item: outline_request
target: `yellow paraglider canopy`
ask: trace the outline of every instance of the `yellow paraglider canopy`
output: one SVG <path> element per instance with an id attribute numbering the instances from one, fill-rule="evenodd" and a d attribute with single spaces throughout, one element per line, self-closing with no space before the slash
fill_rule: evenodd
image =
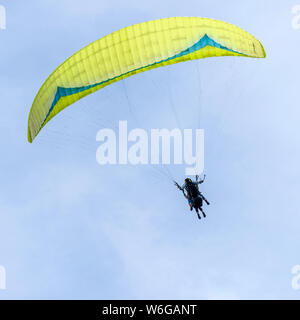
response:
<path id="1" fill-rule="evenodd" d="M 112 83 L 141 72 L 155 68 L 185 61 L 209 57 L 226 56 L 240 56 L 256 58 L 262 58 L 266 56 L 262 44 L 253 36 L 239 27 L 220 21 L 206 18 L 192 17 L 175 17 L 151 21 L 130 26 L 110 34 L 90 44 L 73 55 L 57 68 L 48 78 L 39 90 L 31 108 L 28 121 L 28 141 L 31 143 L 47 122 L 66 107 L 86 96 Z"/>

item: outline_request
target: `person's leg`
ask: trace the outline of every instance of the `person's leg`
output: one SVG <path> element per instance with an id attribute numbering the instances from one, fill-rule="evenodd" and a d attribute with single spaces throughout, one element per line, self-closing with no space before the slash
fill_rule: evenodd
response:
<path id="1" fill-rule="evenodd" d="M 196 212 L 199 220 L 200 218 L 201 220 L 201 217 L 199 213 L 197 206 L 196 208 Z"/>
<path id="2" fill-rule="evenodd" d="M 202 207 L 200 209 L 204 217 L 206 217 L 206 215 L 203 210 Z"/>
<path id="3" fill-rule="evenodd" d="M 209 201 L 201 194 L 201 198 L 205 201 L 207 205 L 210 205 Z"/>
<path id="4" fill-rule="evenodd" d="M 190 208 L 191 212 L 193 209 L 193 204 L 191 199 L 189 198 L 188 197 L 188 201 Z"/>

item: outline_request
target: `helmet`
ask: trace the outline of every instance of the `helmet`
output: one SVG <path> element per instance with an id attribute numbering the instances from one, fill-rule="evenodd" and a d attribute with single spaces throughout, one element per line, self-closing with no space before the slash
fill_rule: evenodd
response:
<path id="1" fill-rule="evenodd" d="M 186 178 L 185 181 L 186 184 L 192 183 L 192 180 L 190 178 Z"/>

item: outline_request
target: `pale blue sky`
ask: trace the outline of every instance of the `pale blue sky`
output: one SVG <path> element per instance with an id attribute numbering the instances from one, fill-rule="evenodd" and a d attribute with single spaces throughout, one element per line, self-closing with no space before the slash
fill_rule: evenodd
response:
<path id="1" fill-rule="evenodd" d="M 300 32 L 291 27 L 293 1 L 203 1 L 196 0 L 108 1 L 84 0 L 2 1 L 7 11 L 7 30 L 0 30 L 0 101 L 2 114 L 0 120 L 1 146 L 0 169 L 0 264 L 7 269 L 7 290 L 0 292 L 0 299 L 161 299 L 264 299 L 269 298 L 300 299 L 300 291 L 293 291 L 291 268 L 300 263 L 299 198 L 300 177 L 299 127 L 300 113 L 298 104 Z M 70 55 L 89 43 L 109 33 L 132 24 L 171 16 L 198 16 L 218 19 L 238 25 L 253 34 L 263 43 L 267 53 L 267 59 L 260 60 L 228 57 L 189 62 L 146 72 L 114 84 L 80 101 L 50 122 L 31 145 L 26 141 L 27 117 L 36 92 L 49 74 Z M 152 168 L 127 166 L 101 167 L 96 162 L 96 133 L 103 126 L 116 125 L 118 120 L 127 120 L 132 128 L 140 124 L 146 128 L 176 126 L 170 100 L 180 116 L 182 126 L 196 128 L 197 109 L 200 110 L 200 128 L 205 129 L 205 171 L 207 179 L 202 189 L 212 205 L 206 209 L 208 217 L 200 222 L 189 211 L 185 200 L 169 181 Z M 184 169 L 171 167 L 170 171 L 179 181 L 184 179 Z M 133 111 L 129 110 L 125 88 Z"/>

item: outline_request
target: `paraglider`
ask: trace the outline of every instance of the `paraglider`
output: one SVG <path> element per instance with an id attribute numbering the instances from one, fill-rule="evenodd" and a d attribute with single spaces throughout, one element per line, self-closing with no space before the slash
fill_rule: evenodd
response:
<path id="1" fill-rule="evenodd" d="M 208 57 L 235 56 L 257 58 L 264 58 L 266 54 L 262 44 L 253 36 L 239 27 L 220 21 L 207 18 L 191 17 L 174 17 L 146 22 L 130 26 L 110 34 L 90 44 L 76 53 L 59 66 L 48 78 L 41 87 L 35 98 L 31 108 L 28 120 L 28 141 L 32 142 L 44 126 L 55 116 L 64 109 L 82 98 L 106 86 L 135 74 L 156 68 L 190 60 L 199 59 Z"/>
<path id="2" fill-rule="evenodd" d="M 182 191 L 184 196 L 188 201 L 190 208 L 191 212 L 194 208 L 196 212 L 199 219 L 201 219 L 199 212 L 200 210 L 202 213 L 205 219 L 206 215 L 202 208 L 204 200 L 207 205 L 211 205 L 210 204 L 209 202 L 199 190 L 198 185 L 203 183 L 205 179 L 205 174 L 203 180 L 198 180 L 198 176 L 196 176 L 196 180 L 192 181 L 190 178 L 186 178 L 183 186 L 180 186 L 175 180 L 174 183 L 180 191 Z"/>
<path id="3" fill-rule="evenodd" d="M 253 58 L 265 58 L 266 54 L 263 45 L 253 35 L 238 27 L 222 21 L 197 17 L 171 17 L 142 23 L 127 27 L 103 37 L 80 50 L 60 65 L 48 78 L 41 87 L 34 100 L 28 118 L 28 142 L 32 142 L 46 124 L 62 110 L 86 96 L 113 83 L 133 75 L 156 68 L 186 61 L 210 57 L 235 56 Z M 199 211 L 206 217 L 202 208 L 203 202 L 209 203 L 203 195 L 198 191 L 198 185 L 204 181 L 192 181 L 188 178 L 182 187 L 175 183 L 189 201 L 190 209 L 195 209 L 199 219 L 201 219 Z"/>

